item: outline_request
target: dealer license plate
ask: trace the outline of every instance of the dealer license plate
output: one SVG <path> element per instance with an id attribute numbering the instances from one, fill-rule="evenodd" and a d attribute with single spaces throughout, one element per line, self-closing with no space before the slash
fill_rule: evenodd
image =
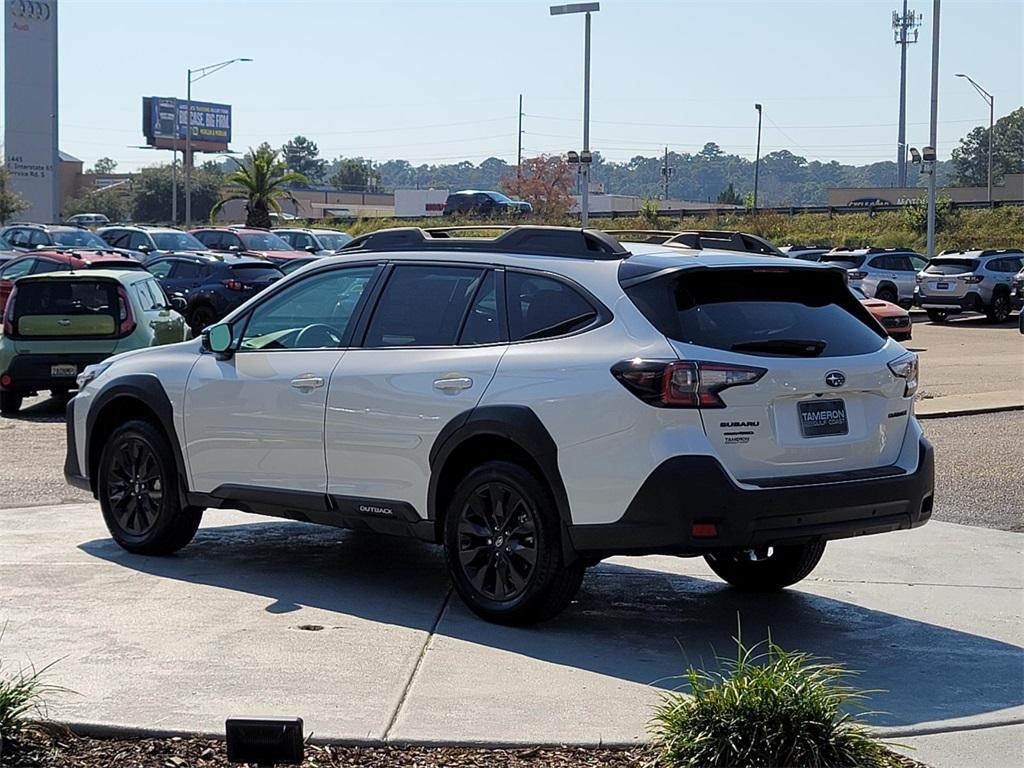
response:
<path id="1" fill-rule="evenodd" d="M 848 433 L 847 415 L 844 401 L 840 399 L 822 400 L 806 401 L 798 403 L 801 432 L 804 437 L 814 437 L 836 435 L 843 435 Z"/>

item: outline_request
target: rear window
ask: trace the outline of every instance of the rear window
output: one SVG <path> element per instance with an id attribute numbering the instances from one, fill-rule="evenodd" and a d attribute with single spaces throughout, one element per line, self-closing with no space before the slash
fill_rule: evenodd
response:
<path id="1" fill-rule="evenodd" d="M 841 275 L 817 270 L 791 270 L 709 269 L 705 270 L 685 270 L 628 287 L 626 293 L 650 322 L 670 339 L 699 346 L 759 355 L 792 357 L 797 356 L 832 357 L 865 354 L 878 350 L 885 342 L 881 331 L 846 286 Z"/>
<path id="2" fill-rule="evenodd" d="M 112 336 L 117 330 L 120 308 L 116 285 L 110 281 L 64 280 L 33 280 L 17 284 L 13 313 L 16 334 L 23 337 L 82 336 Z"/>
<path id="3" fill-rule="evenodd" d="M 841 266 L 847 269 L 861 267 L 866 257 L 862 255 L 846 255 L 828 254 L 820 260 Z"/>
<path id="4" fill-rule="evenodd" d="M 253 265 L 234 265 L 230 267 L 233 276 L 243 281 L 250 282 L 264 282 L 276 279 L 281 277 L 283 273 L 273 266 Z"/>
<path id="5" fill-rule="evenodd" d="M 944 258 L 936 258 L 929 262 L 924 271 L 925 273 L 929 274 L 952 275 L 973 272 L 977 269 L 979 262 L 972 259 Z"/>

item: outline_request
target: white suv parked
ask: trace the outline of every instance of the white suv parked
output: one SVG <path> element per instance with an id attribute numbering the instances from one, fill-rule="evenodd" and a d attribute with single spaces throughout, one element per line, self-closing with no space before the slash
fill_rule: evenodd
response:
<path id="1" fill-rule="evenodd" d="M 933 453 L 913 414 L 918 359 L 890 339 L 846 287 L 843 270 L 813 263 L 663 245 L 631 245 L 632 253 L 602 231 L 523 226 L 490 239 L 451 238 L 448 230 L 395 229 L 362 236 L 345 249 L 346 258 L 319 260 L 271 286 L 192 342 L 119 356 L 85 371 L 70 406 L 66 477 L 97 496 L 113 539 L 132 553 L 171 553 L 191 541 L 205 507 L 224 507 L 330 525 L 409 535 L 444 545 L 453 584 L 471 609 L 491 621 L 525 623 L 549 618 L 570 603 L 588 566 L 614 554 L 666 553 L 704 557 L 716 573 L 739 589 L 778 590 L 809 575 L 830 539 L 916 527 L 930 519 L 933 496 Z"/>
<path id="2" fill-rule="evenodd" d="M 927 261 L 923 256 L 907 249 L 891 248 L 872 248 L 859 249 L 837 248 L 820 257 L 819 261 L 845 267 L 848 271 L 850 286 L 859 289 L 867 296 L 899 305 L 907 309 L 913 305 L 915 297 L 915 279 L 918 272 L 925 267 Z"/>

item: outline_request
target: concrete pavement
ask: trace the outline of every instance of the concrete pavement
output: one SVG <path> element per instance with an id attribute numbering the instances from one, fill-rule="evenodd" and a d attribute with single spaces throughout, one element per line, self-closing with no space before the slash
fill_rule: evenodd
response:
<path id="1" fill-rule="evenodd" d="M 469 613 L 450 591 L 439 552 L 428 545 L 217 511 L 210 511 L 195 542 L 173 558 L 130 556 L 108 539 L 95 503 L 2 510 L 0 519 L 0 622 L 8 623 L 0 650 L 8 662 L 55 663 L 48 680 L 77 692 L 52 700 L 49 714 L 62 721 L 220 734 L 225 715 L 244 713 L 301 714 L 314 736 L 357 742 L 630 744 L 644 738 L 644 726 L 661 691 L 674 688 L 688 663 L 710 664 L 716 654 L 729 654 L 739 618 L 747 642 L 764 639 L 768 627 L 779 644 L 831 657 L 862 671 L 857 686 L 886 690 L 872 698 L 873 723 L 898 742 L 915 741 L 936 767 L 961 764 L 953 758 L 971 734 L 973 766 L 1007 765 L 1005 749 L 1021 746 L 1021 727 L 992 727 L 1024 722 L 1023 535 L 933 522 L 920 530 L 832 543 L 818 569 L 799 588 L 768 596 L 743 596 L 723 586 L 701 561 L 662 557 L 612 559 L 589 572 L 577 602 L 555 620 L 535 629 L 490 626 Z"/>

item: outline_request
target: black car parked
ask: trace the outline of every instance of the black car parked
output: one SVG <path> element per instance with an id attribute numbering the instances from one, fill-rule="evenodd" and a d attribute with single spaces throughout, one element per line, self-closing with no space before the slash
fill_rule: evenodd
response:
<path id="1" fill-rule="evenodd" d="M 444 216 L 458 215 L 498 216 L 509 215 L 523 215 L 532 213 L 532 206 L 526 202 L 513 200 L 505 195 L 495 191 L 483 191 L 466 190 L 449 194 L 443 212 Z"/>
<path id="2" fill-rule="evenodd" d="M 183 313 L 194 334 L 198 335 L 204 328 L 216 322 L 249 298 L 283 276 L 280 270 L 266 259 L 244 256 L 199 253 L 192 255 L 177 255 L 154 259 L 146 264 L 146 268 L 156 276 L 166 294 L 170 297 L 177 295 L 185 299 L 187 304 Z"/>

